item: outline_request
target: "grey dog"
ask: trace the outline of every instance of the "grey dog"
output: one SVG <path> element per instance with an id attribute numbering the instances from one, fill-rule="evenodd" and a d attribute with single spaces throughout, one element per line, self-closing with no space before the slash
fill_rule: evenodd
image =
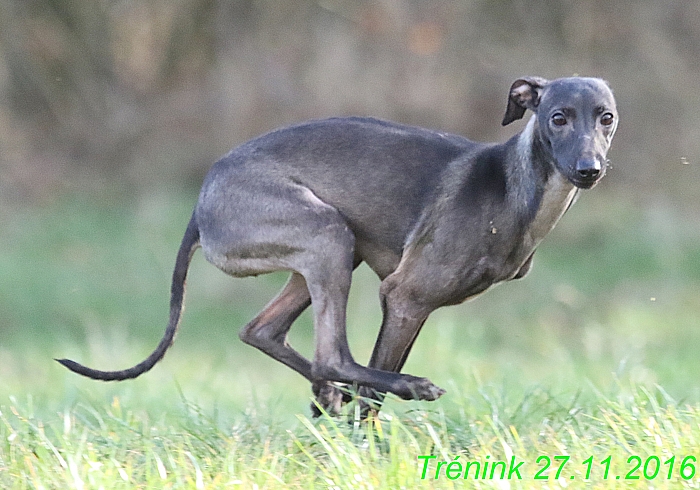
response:
<path id="1" fill-rule="evenodd" d="M 608 150 L 619 121 L 615 101 L 607 84 L 600 79 L 573 77 L 550 81 L 536 77 L 516 79 L 510 89 L 503 126 L 523 117 L 527 109 L 535 112 L 522 131 L 502 144 L 477 143 L 460 136 L 368 118 L 336 118 L 313 121 L 273 131 L 239 146 L 215 163 L 206 178 L 177 256 L 172 282 L 169 322 L 164 336 L 149 358 L 127 370 L 102 372 L 63 358 L 58 361 L 76 373 L 98 380 L 122 380 L 136 377 L 154 367 L 172 343 L 181 318 L 186 274 L 194 251 L 201 246 L 207 260 L 230 276 L 243 277 L 284 270 L 292 272 L 286 287 L 239 333 L 242 340 L 290 367 L 310 381 L 319 407 L 335 413 L 347 399 L 343 385 L 357 385 L 365 395 L 379 400 L 388 392 L 405 399 L 435 400 L 445 392 L 427 379 L 399 373 L 429 313 L 442 306 L 458 304 L 501 281 L 521 278 L 528 272 L 536 247 L 574 201 L 580 189 L 592 188 L 605 174 Z M 380 294 L 383 322 L 367 368 L 354 361 L 346 337 L 346 308 L 353 270 L 363 261 L 381 278 Z M 298 353 L 285 340 L 293 321 L 310 305 L 314 305 L 315 349 L 312 362 Z"/>

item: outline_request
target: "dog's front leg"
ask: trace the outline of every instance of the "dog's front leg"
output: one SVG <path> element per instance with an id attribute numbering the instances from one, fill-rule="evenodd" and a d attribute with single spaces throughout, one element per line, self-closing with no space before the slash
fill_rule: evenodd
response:
<path id="1" fill-rule="evenodd" d="M 363 366 L 356 363 L 350 354 L 345 331 L 345 309 L 348 292 L 345 287 L 339 288 L 339 278 L 343 276 L 343 271 L 337 269 L 332 279 L 317 283 L 308 277 L 306 278 L 312 300 L 315 317 L 316 348 L 311 370 L 315 384 L 323 380 L 364 386 L 380 392 L 391 392 L 404 399 L 435 400 L 445 392 L 427 379 Z M 392 345 L 400 344 L 407 348 L 399 353 L 394 365 L 402 363 L 410 346 L 425 318 L 420 318 L 417 329 L 409 327 L 401 332 L 394 328 L 385 328 L 387 342 Z M 388 340 L 398 333 L 399 339 Z M 349 290 L 349 274 L 346 288 Z"/>
<path id="2" fill-rule="evenodd" d="M 380 301 L 382 308 L 383 320 L 368 367 L 385 371 L 400 372 L 406 361 L 414 343 L 418 336 L 431 310 L 410 300 L 410 296 L 401 287 L 395 276 L 390 276 L 382 282 L 380 290 Z M 363 402 L 362 412 L 365 417 L 370 408 L 377 408 L 371 400 L 382 403 L 385 393 L 363 386 L 358 390 Z"/>

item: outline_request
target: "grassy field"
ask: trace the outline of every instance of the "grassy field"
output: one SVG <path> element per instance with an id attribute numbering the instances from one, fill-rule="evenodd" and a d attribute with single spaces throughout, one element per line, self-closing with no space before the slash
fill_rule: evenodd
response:
<path id="1" fill-rule="evenodd" d="M 344 418 L 309 420 L 310 387 L 301 377 L 240 342 L 236 333 L 275 293 L 287 278 L 282 274 L 234 281 L 207 264 L 199 253 L 193 262 L 182 332 L 161 365 L 137 380 L 113 385 L 78 378 L 51 360 L 63 356 L 105 369 L 124 367 L 142 359 L 156 345 L 165 325 L 170 274 L 177 247 L 195 197 L 161 193 L 129 203 L 112 197 L 67 199 L 37 208 L 5 209 L 0 215 L 0 478 L 2 488 L 402 488 L 611 486 L 636 476 L 627 483 L 658 488 L 700 485 L 700 470 L 692 458 L 700 458 L 700 355 L 700 301 L 700 223 L 669 202 L 642 207 L 587 195 L 571 210 L 537 253 L 533 270 L 524 280 L 502 285 L 468 303 L 436 312 L 427 322 L 404 371 L 428 377 L 448 392 L 436 403 L 416 403 L 390 399 L 379 420 L 358 424 L 352 404 Z M 366 267 L 356 272 L 348 320 L 350 341 L 357 360 L 366 362 L 379 326 L 378 281 Z M 291 343 L 307 356 L 311 353 L 313 331 L 308 313 L 292 330 Z M 474 479 L 475 462 L 483 466 L 502 460 L 518 470 L 503 482 L 490 476 Z"/>

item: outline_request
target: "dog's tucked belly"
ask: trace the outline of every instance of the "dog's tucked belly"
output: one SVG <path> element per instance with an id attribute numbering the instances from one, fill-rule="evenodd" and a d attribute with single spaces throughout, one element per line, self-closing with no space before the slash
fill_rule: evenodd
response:
<path id="1" fill-rule="evenodd" d="M 391 248 L 375 242 L 365 241 L 359 239 L 356 243 L 356 257 L 365 262 L 378 276 L 382 280 L 396 269 L 401 259 L 401 250 L 392 250 Z"/>

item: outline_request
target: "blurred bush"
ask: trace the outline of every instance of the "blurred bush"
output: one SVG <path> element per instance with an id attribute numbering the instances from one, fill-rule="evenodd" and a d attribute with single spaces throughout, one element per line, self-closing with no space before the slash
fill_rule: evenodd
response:
<path id="1" fill-rule="evenodd" d="M 0 192 L 5 200 L 48 198 L 84 185 L 117 186 L 127 193 L 143 193 L 155 186 L 196 187 L 211 162 L 233 145 L 272 128 L 303 119 L 346 114 L 372 115 L 459 133 L 478 140 L 504 139 L 516 130 L 499 126 L 509 84 L 518 76 L 532 73 L 551 78 L 576 74 L 600 76 L 612 83 L 623 119 L 612 151 L 613 171 L 601 188 L 644 202 L 651 195 L 693 206 L 700 196 L 696 182 L 700 174 L 700 96 L 700 3 L 682 0 L 638 1 L 567 0 L 559 2 L 512 0 L 242 0 L 232 1 L 210 0 L 6 0 L 0 4 Z"/>

